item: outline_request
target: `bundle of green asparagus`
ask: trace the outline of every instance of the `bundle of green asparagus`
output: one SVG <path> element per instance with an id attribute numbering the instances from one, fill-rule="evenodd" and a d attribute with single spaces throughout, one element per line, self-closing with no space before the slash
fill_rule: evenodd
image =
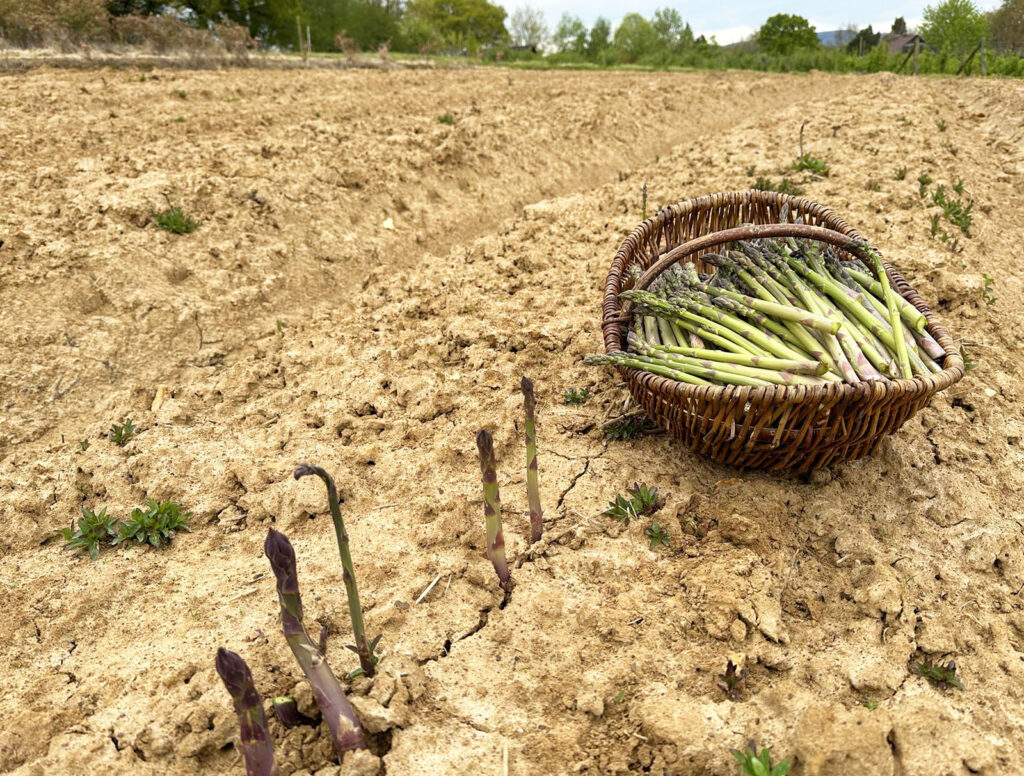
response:
<path id="1" fill-rule="evenodd" d="M 906 379 L 941 371 L 946 352 L 926 330 L 926 318 L 891 287 L 879 256 L 870 250 L 871 268 L 858 259 L 843 260 L 830 246 L 812 240 L 788 238 L 766 238 L 737 242 L 733 249 L 699 257 L 716 271 L 700 275 L 693 264 L 674 265 L 657 278 L 648 291 L 628 290 L 619 295 L 634 304 L 633 328 L 628 334 L 628 350 L 588 358 L 586 363 L 624 365 L 694 385 L 721 384 L 747 386 L 849 383 L 877 380 Z"/>

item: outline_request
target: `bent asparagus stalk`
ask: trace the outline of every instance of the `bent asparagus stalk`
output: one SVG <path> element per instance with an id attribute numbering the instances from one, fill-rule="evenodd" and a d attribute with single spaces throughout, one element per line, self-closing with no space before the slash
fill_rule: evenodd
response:
<path id="1" fill-rule="evenodd" d="M 239 720 L 240 743 L 247 776 L 280 776 L 275 764 L 273 744 L 261 698 L 257 690 L 249 667 L 238 654 L 221 647 L 217 652 L 215 662 L 216 669 L 233 700 L 234 708 Z"/>
<path id="2" fill-rule="evenodd" d="M 543 514 L 539 491 L 536 439 L 535 414 L 536 402 L 533 381 L 524 376 L 521 381 L 521 387 L 524 398 L 526 448 L 527 452 L 527 491 L 530 514 L 531 532 L 531 542 L 535 543 L 541 539 L 543 531 Z"/>
<path id="3" fill-rule="evenodd" d="M 496 464 L 491 433 L 481 429 L 476 438 L 482 475 L 484 498 L 484 511 L 486 523 L 487 545 L 487 554 L 493 565 L 499 579 L 500 586 L 507 592 L 511 590 L 511 575 L 506 558 L 500 510 L 500 500 L 496 472 Z"/>
<path id="4" fill-rule="evenodd" d="M 296 480 L 306 476 L 318 476 L 325 484 L 343 571 L 343 580 L 345 585 L 355 645 L 353 650 L 358 655 L 363 674 L 371 678 L 375 672 L 374 648 L 377 640 L 371 646 L 366 637 L 364 622 L 358 592 L 354 566 L 351 555 L 348 536 L 340 510 L 340 505 L 334 480 L 323 468 L 307 463 L 302 463 L 293 471 Z"/>
<path id="5" fill-rule="evenodd" d="M 343 758 L 346 751 L 367 748 L 358 717 L 327 662 L 323 649 L 310 638 L 303 625 L 303 611 L 297 576 L 296 559 L 293 547 L 285 535 L 271 528 L 265 542 L 264 549 L 276 578 L 282 625 L 287 642 L 304 674 L 312 686 L 315 698 L 329 729 L 338 757 Z"/>
<path id="6" fill-rule="evenodd" d="M 620 351 L 600 356 L 590 356 L 585 359 L 585 363 L 593 365 L 608 364 L 625 366 L 643 370 L 684 382 L 693 383 L 692 377 L 702 381 L 697 384 L 708 384 L 708 381 L 734 385 L 754 387 L 772 385 L 767 380 L 741 375 L 719 368 L 702 367 L 676 362 L 669 363 L 663 360 L 639 354 Z"/>

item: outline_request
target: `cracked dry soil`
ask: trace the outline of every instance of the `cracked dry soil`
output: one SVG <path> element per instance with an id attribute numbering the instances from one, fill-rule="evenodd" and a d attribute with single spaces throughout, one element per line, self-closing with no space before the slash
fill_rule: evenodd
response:
<path id="1" fill-rule="evenodd" d="M 934 78 L 606 73 L 160 73 L 139 84 L 122 71 L 38 72 L 1 79 L 0 152 L 0 319 L 3 323 L 0 432 L 0 574 L 8 615 L 0 625 L 5 691 L 0 702 L 0 772 L 240 774 L 232 707 L 212 668 L 217 645 L 242 653 L 265 696 L 294 692 L 306 712 L 313 702 L 279 632 L 273 586 L 261 545 L 271 523 L 293 539 L 309 619 L 325 624 L 338 673 L 352 669 L 342 577 L 321 487 L 289 477 L 295 463 L 309 459 L 334 472 L 342 495 L 370 632 L 384 634 L 380 677 L 347 682 L 375 749 L 340 765 L 342 774 L 498 776 L 506 752 L 512 776 L 579 773 L 734 774 L 729 751 L 752 737 L 792 761 L 795 776 L 865 773 L 901 776 L 1019 773 L 1024 757 L 1024 563 L 1022 559 L 1022 271 L 1019 234 L 1024 218 L 1024 92 L 1018 83 Z M 801 121 L 809 150 L 829 161 L 829 177 L 800 184 L 875 241 L 965 342 L 978 367 L 867 458 L 801 479 L 727 469 L 696 458 L 663 435 L 609 442 L 600 425 L 628 410 L 616 375 L 580 364 L 601 345 L 598 321 L 605 271 L 621 239 L 639 220 L 639 186 L 647 181 L 652 205 L 750 185 L 749 171 L 778 180 L 790 171 Z M 105 549 L 97 562 L 62 551 L 58 532 L 85 506 L 122 514 L 146 498 L 174 498 L 194 513 L 192 530 L 165 550 Z M 514 589 L 506 603 L 485 557 L 474 433 L 485 426 L 494 433 Z M 547 535 L 528 549 L 519 376 L 538 384 L 539 462 Z M 972 231 L 955 248 L 932 237 L 918 175 L 950 187 L 959 179 L 975 204 Z M 668 503 L 656 517 L 669 531 L 670 547 L 650 551 L 641 520 L 625 526 L 599 513 L 634 480 L 658 487 Z M 339 773 L 323 731 L 273 725 L 283 773 Z M 180 239 L 155 230 L 147 214 L 171 198 L 204 224 Z M 955 658 L 965 691 L 942 691 L 911 672 L 920 658 Z M 748 673 L 735 703 L 715 686 L 730 654 L 744 653 Z M 121 449 L 100 435 L 127 414 L 141 431 Z M 587 404 L 564 406 L 563 390 L 589 386 Z M 447 110 L 457 117 L 453 129 L 435 122 Z"/>

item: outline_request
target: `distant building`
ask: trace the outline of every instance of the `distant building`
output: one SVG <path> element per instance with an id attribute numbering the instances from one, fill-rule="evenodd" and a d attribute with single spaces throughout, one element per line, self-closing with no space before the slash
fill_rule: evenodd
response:
<path id="1" fill-rule="evenodd" d="M 925 44 L 922 38 L 916 34 L 911 34 L 899 35 L 890 33 L 882 36 L 882 40 L 888 44 L 890 54 L 908 53 L 914 50 L 918 46 L 923 49 Z"/>

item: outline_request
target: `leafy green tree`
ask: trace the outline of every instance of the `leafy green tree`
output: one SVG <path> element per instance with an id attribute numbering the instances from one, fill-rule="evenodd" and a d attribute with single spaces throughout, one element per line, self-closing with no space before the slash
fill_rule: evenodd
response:
<path id="1" fill-rule="evenodd" d="M 509 32 L 511 40 L 515 45 L 531 47 L 536 50 L 540 50 L 548 39 L 548 29 L 543 11 L 527 6 L 523 6 L 516 9 L 509 19 Z"/>
<path id="2" fill-rule="evenodd" d="M 877 46 L 881 39 L 881 33 L 877 33 L 873 32 L 871 24 L 865 28 L 860 30 L 846 46 L 846 50 L 851 53 L 860 54 L 869 52 Z"/>
<path id="3" fill-rule="evenodd" d="M 614 47 L 619 53 L 623 61 L 628 63 L 635 62 L 645 55 L 656 52 L 659 44 L 657 34 L 650 22 L 637 13 L 630 13 L 625 16 L 615 31 L 613 42 Z"/>
<path id="4" fill-rule="evenodd" d="M 303 0 L 305 23 L 310 24 L 311 42 L 314 50 L 333 50 L 336 37 L 344 31 L 345 36 L 355 41 L 362 50 L 375 50 L 381 43 L 398 38 L 398 23 L 396 18 L 380 0 Z"/>
<path id="5" fill-rule="evenodd" d="M 693 32 L 689 25 L 685 23 L 677 10 L 670 8 L 657 9 L 651 21 L 651 25 L 657 37 L 659 46 L 669 52 L 674 53 L 680 53 L 691 47 L 694 42 Z"/>
<path id="6" fill-rule="evenodd" d="M 891 34 L 900 35 L 907 35 L 907 24 L 903 16 L 895 18 L 891 28 Z"/>
<path id="7" fill-rule="evenodd" d="M 574 53 L 580 55 L 585 55 L 587 50 L 587 29 L 579 17 L 568 14 L 563 14 L 555 30 L 552 40 L 557 51 L 561 53 Z"/>
<path id="8" fill-rule="evenodd" d="M 923 13 L 923 23 L 920 31 L 926 43 L 939 49 L 944 49 L 958 57 L 966 55 L 988 34 L 988 24 L 986 18 L 971 0 L 944 0 L 937 5 L 926 7 Z"/>
<path id="9" fill-rule="evenodd" d="M 413 0 L 407 4 L 403 20 L 403 30 L 412 43 L 422 48 L 444 46 L 475 48 L 480 45 L 496 43 L 506 39 L 509 35 L 504 25 L 506 13 L 504 9 L 485 0 Z"/>
<path id="10" fill-rule="evenodd" d="M 586 52 L 588 57 L 592 59 L 596 58 L 603 52 L 610 48 L 611 44 L 611 25 L 609 21 L 602 17 L 598 17 L 595 21 L 589 33 Z"/>
<path id="11" fill-rule="evenodd" d="M 998 47 L 1013 49 L 1024 48 L 1024 0 L 1004 0 L 1003 4 L 991 14 L 989 21 L 991 37 Z"/>
<path id="12" fill-rule="evenodd" d="M 769 53 L 787 55 L 799 49 L 815 49 L 819 47 L 819 42 L 814 27 L 804 18 L 796 15 L 778 14 L 767 19 L 758 32 L 757 39 L 763 50 Z"/>

